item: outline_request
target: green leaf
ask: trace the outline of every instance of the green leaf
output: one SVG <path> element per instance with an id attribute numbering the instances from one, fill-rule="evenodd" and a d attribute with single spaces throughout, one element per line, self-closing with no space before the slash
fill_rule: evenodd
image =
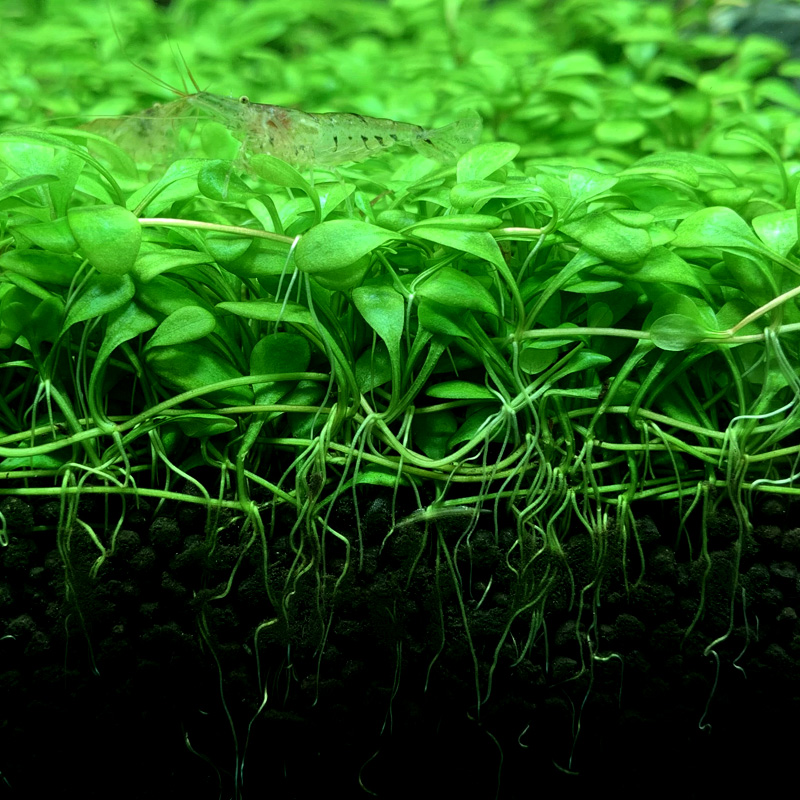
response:
<path id="1" fill-rule="evenodd" d="M 274 322 L 280 321 L 313 325 L 313 318 L 308 308 L 299 304 L 290 302 L 284 303 L 265 300 L 235 302 L 235 301 L 218 303 L 215 307 L 244 318 Z"/>
<path id="2" fill-rule="evenodd" d="M 78 249 L 78 244 L 72 232 L 66 217 L 62 217 L 51 221 L 16 226 L 11 230 L 21 233 L 37 246 L 48 251 L 68 255 L 73 253 Z"/>
<path id="3" fill-rule="evenodd" d="M 62 299 L 54 295 L 41 301 L 32 314 L 30 329 L 28 333 L 28 340 L 39 342 L 46 341 L 55 342 L 58 338 L 60 333 L 65 310 L 65 305 Z"/>
<path id="4" fill-rule="evenodd" d="M 438 227 L 469 231 L 487 231 L 502 226 L 503 222 L 500 218 L 481 214 L 469 215 L 463 214 L 442 216 L 416 221 L 411 225 L 411 232 L 415 232 L 422 227 Z"/>
<path id="5" fill-rule="evenodd" d="M 317 192 L 295 168 L 283 161 L 271 155 L 261 153 L 250 156 L 249 164 L 253 171 L 264 180 L 282 187 L 299 189 L 307 195 L 311 202 L 315 212 L 315 221 L 318 222 L 322 217 L 322 210 L 319 196 Z"/>
<path id="6" fill-rule="evenodd" d="M 714 206 L 725 206 L 735 209 L 741 209 L 754 196 L 754 189 L 747 187 L 724 187 L 726 188 L 711 189 L 706 192 L 707 204 Z"/>
<path id="7" fill-rule="evenodd" d="M 290 248 L 284 243 L 261 239 L 254 239 L 243 254 L 231 261 L 223 262 L 226 270 L 241 278 L 259 278 L 274 275 L 280 275 L 288 271 Z M 230 244 L 225 249 L 225 257 L 231 255 L 236 249 L 234 245 Z M 219 239 L 214 247 L 214 252 L 220 254 Z"/>
<path id="8" fill-rule="evenodd" d="M 211 311 L 211 306 L 202 298 L 188 287 L 168 276 L 158 276 L 147 283 L 141 283 L 137 285 L 136 300 L 147 308 L 166 316 L 187 305 L 199 305 Z"/>
<path id="9" fill-rule="evenodd" d="M 723 330 L 728 330 L 737 325 L 742 320 L 756 310 L 754 304 L 743 298 L 735 298 L 725 303 L 716 313 L 716 316 L 719 327 Z M 754 320 L 738 331 L 738 335 L 756 335 L 762 332 L 757 320 Z"/>
<path id="10" fill-rule="evenodd" d="M 697 82 L 697 88 L 704 93 L 716 97 L 722 97 L 746 93 L 751 89 L 751 85 L 749 81 L 735 78 L 729 78 L 719 74 L 709 72 L 702 75 Z"/>
<path id="11" fill-rule="evenodd" d="M 657 347 L 669 351 L 678 351 L 687 349 L 694 346 L 708 336 L 708 332 L 696 319 L 680 314 L 669 314 L 656 320 L 649 330 L 652 340 Z"/>
<path id="12" fill-rule="evenodd" d="M 561 291 L 583 294 L 596 294 L 613 291 L 622 287 L 624 285 L 617 281 L 585 280 L 564 285 Z"/>
<path id="13" fill-rule="evenodd" d="M 220 355 L 210 350 L 207 345 L 199 342 L 190 342 L 185 344 L 148 349 L 146 358 L 150 367 L 167 385 L 176 389 L 180 392 L 195 390 L 211 386 L 217 383 L 241 377 L 243 376 L 234 366 Z M 241 405 L 251 405 L 253 401 L 253 392 L 247 385 L 231 387 L 202 395 L 203 399 L 215 403 Z"/>
<path id="14" fill-rule="evenodd" d="M 675 248 L 739 248 L 750 250 L 758 243 L 752 231 L 745 221 L 729 207 L 709 207 L 696 212 L 682 221 L 676 229 L 676 236 L 672 243 Z"/>
<path id="15" fill-rule="evenodd" d="M 646 135 L 648 128 L 642 121 L 633 119 L 617 119 L 600 122 L 595 126 L 594 133 L 598 141 L 603 144 L 612 145 L 628 144 L 637 141 Z"/>
<path id="16" fill-rule="evenodd" d="M 262 337 L 253 349 L 250 359 L 250 375 L 256 375 L 305 372 L 308 368 L 311 356 L 310 346 L 307 339 L 297 334 L 283 332 L 279 332 Z M 297 379 L 288 381 L 273 381 L 254 385 L 257 404 L 269 405 L 277 403 L 289 392 L 298 385 Z"/>
<path id="17" fill-rule="evenodd" d="M 605 70 L 604 66 L 593 53 L 581 50 L 577 51 L 572 50 L 565 53 L 556 58 L 549 66 L 547 70 L 547 78 L 551 79 L 568 76 L 583 75 L 603 75 Z"/>
<path id="18" fill-rule="evenodd" d="M 392 286 L 382 285 L 368 285 L 355 288 L 352 292 L 353 303 L 369 325 L 387 345 L 392 371 L 393 381 L 399 393 L 402 355 L 400 346 L 405 317 L 405 305 L 403 297 Z"/>
<path id="19" fill-rule="evenodd" d="M 92 373 L 93 382 L 102 365 L 118 346 L 156 327 L 158 323 L 157 319 L 139 307 L 136 303 L 132 302 L 122 306 L 109 313 L 106 331 Z"/>
<path id="20" fill-rule="evenodd" d="M 4 327 L 19 333 L 28 326 L 31 316 L 37 305 L 37 298 L 14 286 L 11 291 L 4 294 L 0 303 L 0 321 Z"/>
<path id="21" fill-rule="evenodd" d="M 463 311 L 424 297 L 419 301 L 418 312 L 419 325 L 424 329 L 433 333 L 470 338 L 470 332 L 462 325 L 465 321 Z"/>
<path id="22" fill-rule="evenodd" d="M 756 86 L 756 97 L 759 99 L 765 99 L 777 104 L 783 105 L 795 111 L 800 111 L 800 94 L 788 82 L 774 78 L 768 78 L 759 82 Z"/>
<path id="23" fill-rule="evenodd" d="M 763 243 L 773 251 L 787 257 L 798 241 L 797 209 L 788 209 L 787 210 L 761 215 L 753 218 L 752 223 L 754 230 Z"/>
<path id="24" fill-rule="evenodd" d="M 607 192 L 617 184 L 618 180 L 616 176 L 609 175 L 585 168 L 576 168 L 569 171 L 567 182 L 570 192 L 574 200 L 581 202 L 585 202 Z"/>
<path id="25" fill-rule="evenodd" d="M 676 283 L 702 289 L 704 284 L 700 277 L 701 268 L 693 266 L 681 258 L 677 254 L 665 247 L 654 247 L 647 255 L 645 259 L 630 269 L 626 268 L 620 269 L 608 268 L 608 274 L 604 268 L 597 268 L 598 274 L 612 276 L 621 275 L 637 281 L 649 283 Z"/>
<path id="26" fill-rule="evenodd" d="M 458 380 L 441 382 L 429 388 L 425 393 L 429 396 L 439 398 L 457 400 L 484 400 L 499 401 L 497 396 L 484 386 L 465 381 Z"/>
<path id="27" fill-rule="evenodd" d="M 67 214 L 70 227 L 84 255 L 100 274 L 118 276 L 126 274 L 132 270 L 139 251 L 142 235 L 138 219 L 124 207 L 114 205 L 98 206 L 73 207 Z"/>
<path id="28" fill-rule="evenodd" d="M 457 429 L 456 416 L 450 411 L 445 409 L 436 412 L 415 414 L 412 424 L 414 443 L 428 458 L 436 460 L 442 459 L 446 456 L 448 442 Z"/>
<path id="29" fill-rule="evenodd" d="M 300 189 L 307 193 L 313 191 L 308 182 L 296 169 L 284 161 L 271 155 L 259 153 L 251 156 L 249 162 L 254 172 L 266 181 L 282 187 Z"/>
<path id="30" fill-rule="evenodd" d="M 346 267 L 383 244 L 394 239 L 401 238 L 397 234 L 357 220 L 330 220 L 317 225 L 301 237 L 295 250 L 295 261 L 299 270 L 312 274 L 328 272 Z"/>
<path id="31" fill-rule="evenodd" d="M 55 216 L 63 216 L 66 211 L 66 201 L 71 195 L 80 172 L 77 159 L 89 165 L 106 179 L 114 200 L 121 203 L 123 198 L 123 194 L 113 175 L 84 149 L 65 138 L 57 135 L 53 132 L 59 128 L 48 131 L 29 129 L 26 130 L 9 131 L 0 135 L 0 160 L 4 160 L 22 178 L 37 174 L 55 173 L 62 185 L 56 188 L 52 197 Z M 74 131 L 65 130 L 64 133 L 75 135 Z M 63 156 L 58 155 L 62 151 L 67 151 Z"/>
<path id="32" fill-rule="evenodd" d="M 560 228 L 564 233 L 573 238 L 591 252 L 607 260 L 624 264 L 632 264 L 645 258 L 652 247 L 651 238 L 647 231 L 621 223 L 610 212 L 594 211 L 577 220 L 561 225 Z"/>
<path id="33" fill-rule="evenodd" d="M 749 253 L 742 250 L 723 251 L 723 259 L 726 270 L 745 297 L 761 305 L 770 301 L 779 293 L 771 272 L 769 261 L 756 253 Z"/>
<path id="34" fill-rule="evenodd" d="M 415 293 L 418 297 L 423 297 L 458 308 L 466 308 L 476 311 L 480 311 L 500 316 L 500 312 L 496 302 L 490 293 L 480 282 L 470 275 L 446 265 L 418 286 Z"/>
<path id="35" fill-rule="evenodd" d="M 358 358 L 355 365 L 356 381 L 360 391 L 365 394 L 377 387 L 385 384 L 392 380 L 392 367 L 387 346 L 381 341 L 377 341 L 374 348 L 369 346 Z"/>
<path id="36" fill-rule="evenodd" d="M 211 436 L 232 432 L 238 426 L 235 418 L 208 413 L 196 412 L 189 416 L 182 416 L 177 418 L 177 423 L 181 430 L 186 436 L 205 439 Z"/>
<path id="37" fill-rule="evenodd" d="M 213 314 L 198 306 L 188 306 L 176 310 L 171 314 L 160 324 L 148 343 L 148 347 L 173 345 L 202 339 L 212 332 L 217 325 L 217 321 Z"/>
<path id="38" fill-rule="evenodd" d="M 0 255 L 0 268 L 20 275 L 33 281 L 65 287 L 70 285 L 80 264 L 79 260 L 74 257 L 36 250 L 12 250 Z"/>
<path id="39" fill-rule="evenodd" d="M 457 163 L 457 181 L 461 183 L 467 181 L 484 179 L 514 159 L 519 152 L 521 146 L 508 142 L 494 142 L 490 143 L 479 144 L 460 157 Z"/>
<path id="40" fill-rule="evenodd" d="M 376 222 L 379 226 L 394 232 L 400 232 L 416 224 L 420 221 L 419 216 L 401 209 L 388 209 L 379 213 L 376 218 Z"/>
<path id="41" fill-rule="evenodd" d="M 452 449 L 465 442 L 472 440 L 487 420 L 497 413 L 496 407 L 486 406 L 482 406 L 476 411 L 468 416 L 466 420 L 456 432 L 449 438 L 447 448 Z M 482 439 L 486 434 L 484 428 L 484 432 L 480 435 Z"/>
<path id="42" fill-rule="evenodd" d="M 233 162 L 221 160 L 210 160 L 200 170 L 197 177 L 197 184 L 199 189 L 205 196 L 217 201 L 244 202 L 256 193 L 240 178 L 235 174 Z"/>
<path id="43" fill-rule="evenodd" d="M 641 159 L 623 171 L 620 176 L 648 175 L 653 177 L 678 181 L 692 187 L 698 187 L 700 183 L 699 173 L 690 159 L 685 158 L 685 154 L 657 154 Z"/>
<path id="44" fill-rule="evenodd" d="M 500 249 L 492 235 L 486 232 L 454 230 L 449 228 L 427 227 L 416 227 L 413 232 L 414 236 L 431 241 L 441 245 L 465 252 L 487 261 L 502 269 L 506 266 Z"/>
<path id="45" fill-rule="evenodd" d="M 139 254 L 134 267 L 134 273 L 137 279 L 146 283 L 162 273 L 167 271 L 179 269 L 183 267 L 209 263 L 211 259 L 207 254 L 185 249 L 161 248 L 154 251 Z"/>
<path id="46" fill-rule="evenodd" d="M 140 210 L 142 216 L 151 217 L 158 216 L 175 203 L 193 198 L 198 194 L 197 177 L 201 169 L 206 163 L 205 159 L 191 158 L 173 162 L 162 176 L 155 182 L 142 187 L 129 196 L 126 202 L 126 208 L 133 210 Z"/>
<path id="47" fill-rule="evenodd" d="M 329 184 L 316 184 L 315 187 L 319 195 L 320 202 L 323 220 L 339 207 L 345 200 L 353 194 L 355 190 L 355 185 L 343 182 L 341 179 L 335 183 Z"/>
<path id="48" fill-rule="evenodd" d="M 312 278 L 324 288 L 331 291 L 339 291 L 346 292 L 360 285 L 363 281 L 370 268 L 370 255 L 366 255 L 359 260 L 338 270 L 315 274 Z"/>
<path id="49" fill-rule="evenodd" d="M 519 355 L 519 366 L 521 370 L 527 374 L 538 374 L 555 362 L 558 357 L 558 352 L 554 349 L 549 349 L 545 350 L 535 347 L 531 342 L 524 342 Z"/>
<path id="50" fill-rule="evenodd" d="M 69 307 L 64 326 L 65 330 L 74 324 L 106 314 L 122 306 L 132 299 L 136 290 L 133 281 L 129 275 L 106 275 L 99 273 L 95 273 L 87 281 L 78 297 Z"/>
<path id="51" fill-rule="evenodd" d="M 358 485 L 363 484 L 393 488 L 399 485 L 402 486 L 408 485 L 408 479 L 403 475 L 398 476 L 396 473 L 391 473 L 387 471 L 383 471 L 378 468 L 370 468 L 365 470 L 360 470 L 351 480 L 347 482 L 343 488 L 348 488 L 354 484 Z"/>
<path id="52" fill-rule="evenodd" d="M 283 404 L 299 406 L 310 406 L 319 405 L 326 391 L 325 387 L 316 381 L 301 380 L 288 396 L 283 398 Z M 319 435 L 319 415 L 312 413 L 300 413 L 296 412 L 288 415 L 288 422 L 292 435 L 296 437 L 308 437 L 315 431 L 314 435 Z"/>
<path id="53" fill-rule="evenodd" d="M 58 176 L 51 174 L 34 174 L 0 186 L 0 201 L 10 197 L 18 196 L 30 189 L 39 186 L 46 185 L 58 180 Z"/>
<path id="54" fill-rule="evenodd" d="M 478 204 L 493 197 L 502 197 L 505 189 L 505 184 L 495 181 L 474 180 L 458 183 L 451 189 L 449 198 L 453 207 L 459 209 L 473 208 Z"/>
<path id="55" fill-rule="evenodd" d="M 254 243 L 254 239 L 237 235 L 232 237 L 223 235 L 223 236 L 212 234 L 206 237 L 206 245 L 211 255 L 215 261 L 221 265 L 226 266 L 240 258 Z"/>
<path id="56" fill-rule="evenodd" d="M 609 356 L 584 349 L 580 351 L 573 357 L 554 375 L 550 379 L 551 384 L 555 384 L 570 374 L 595 370 L 612 362 L 612 360 Z"/>
<path id="57" fill-rule="evenodd" d="M 78 180 L 84 166 L 83 151 L 72 152 L 68 149 L 59 148 L 55 151 L 53 159 L 52 166 L 60 179 L 49 186 L 50 199 L 56 216 L 61 218 L 66 214 Z"/>

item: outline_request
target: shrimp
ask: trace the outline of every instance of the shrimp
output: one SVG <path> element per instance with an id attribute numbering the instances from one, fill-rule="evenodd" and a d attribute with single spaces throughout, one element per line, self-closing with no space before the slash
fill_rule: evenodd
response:
<path id="1" fill-rule="evenodd" d="M 434 129 L 388 119 L 367 117 L 354 113 L 313 113 L 267 104 L 253 103 L 245 96 L 234 98 L 217 95 L 201 90 L 184 59 L 184 63 L 195 92 L 181 91 L 143 68 L 139 67 L 160 85 L 180 98 L 172 103 L 158 104 L 111 129 L 111 138 L 125 149 L 141 152 L 152 144 L 162 145 L 164 121 L 171 116 L 176 119 L 189 110 L 197 110 L 222 124 L 241 145 L 241 155 L 245 161 L 251 155 L 270 154 L 298 167 L 330 166 L 363 161 L 398 147 L 410 147 L 428 158 L 450 164 L 479 141 L 483 121 L 475 112 L 453 123 Z M 107 133 L 101 124 L 98 132 Z"/>
<path id="2" fill-rule="evenodd" d="M 268 104 L 253 103 L 245 96 L 236 99 L 200 91 L 184 96 L 189 106 L 201 109 L 223 124 L 242 145 L 243 155 L 270 154 L 298 167 L 331 166 L 351 162 L 360 162 L 397 147 L 410 147 L 427 157 L 445 163 L 454 163 L 461 154 L 477 143 L 483 124 L 478 114 L 472 115 L 440 128 L 427 129 L 417 125 L 387 119 L 367 117 L 353 113 L 310 113 Z"/>
<path id="3" fill-rule="evenodd" d="M 116 144 L 135 159 L 154 162 L 159 160 L 175 150 L 178 130 L 174 122 L 184 116 L 188 107 L 185 97 L 168 103 L 156 103 L 151 107 L 132 116 L 98 118 L 79 127 L 84 130 L 99 134 Z"/>

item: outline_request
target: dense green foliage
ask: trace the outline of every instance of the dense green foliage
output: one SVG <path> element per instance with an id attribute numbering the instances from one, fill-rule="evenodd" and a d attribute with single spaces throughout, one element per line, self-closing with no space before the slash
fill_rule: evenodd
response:
<path id="1" fill-rule="evenodd" d="M 350 111 L 438 126 L 475 109 L 485 118 L 484 141 L 449 167 L 403 152 L 342 169 L 301 171 L 265 154 L 242 169 L 225 126 L 206 122 L 195 139 L 173 127 L 146 129 L 183 150 L 174 162 L 139 145 L 133 154 L 56 118 L 137 112 L 171 95 L 136 72 L 111 31 L 104 3 L 18 5 L 0 12 L 7 44 L 0 144 L 0 492 L 62 497 L 62 531 L 74 531 L 80 492 L 149 496 L 207 503 L 209 547 L 214 543 L 213 509 L 239 510 L 250 545 L 267 549 L 270 525 L 290 508 L 296 561 L 284 587 L 267 587 L 275 604 L 264 616 L 286 613 L 294 583 L 310 570 L 323 576 L 326 549 L 345 555 L 345 573 L 360 559 L 358 510 L 351 530 L 334 530 L 329 517 L 339 497 L 357 497 L 359 483 L 411 492 L 420 510 L 394 523 L 419 526 L 421 553 L 428 541 L 448 564 L 457 542 L 446 542 L 436 520 L 462 516 L 467 540 L 482 511 L 516 525 L 517 540 L 506 556 L 518 579 L 509 619 L 540 614 L 555 574 L 560 535 L 576 520 L 592 534 L 597 580 L 579 591 L 594 603 L 611 544 L 636 544 L 631 505 L 641 498 L 677 499 L 687 513 L 699 503 L 730 501 L 745 537 L 753 492 L 795 493 L 800 419 L 797 179 L 800 95 L 788 80 L 800 70 L 781 43 L 755 35 L 741 41 L 709 30 L 707 3 L 690 4 L 681 12 L 659 3 L 575 0 L 555 3 L 405 0 L 389 3 L 197 2 L 162 9 L 138 3 L 115 20 L 129 56 L 158 75 L 175 74 L 174 44 L 198 78 L 217 92 L 316 111 Z M 84 530 L 97 547 L 99 571 L 123 519 L 103 531 Z M 201 465 L 218 470 L 218 498 L 192 472 Z M 178 476 L 196 483 L 200 496 L 175 491 Z"/>

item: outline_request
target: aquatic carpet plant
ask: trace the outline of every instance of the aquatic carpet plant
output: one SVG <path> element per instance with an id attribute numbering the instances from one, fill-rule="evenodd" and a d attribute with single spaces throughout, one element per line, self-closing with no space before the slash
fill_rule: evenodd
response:
<path id="1" fill-rule="evenodd" d="M 158 179 L 127 193 L 103 157 L 93 155 L 81 137 L 29 131 L 2 135 L 0 157 L 5 167 L 2 272 L 2 394 L 4 494 L 61 498 L 60 538 L 66 555 L 71 537 L 88 536 L 97 550 L 92 574 L 100 575 L 130 505 L 138 496 L 201 503 L 208 509 L 207 546 L 214 547 L 215 516 L 225 507 L 240 515 L 244 540 L 269 560 L 269 535 L 279 519 L 291 518 L 294 564 L 283 586 L 265 585 L 272 605 L 265 619 L 288 614 L 294 584 L 307 572 L 318 576 L 320 615 L 329 615 L 340 581 L 363 564 L 359 487 L 392 488 L 392 530 L 417 529 L 421 554 L 431 546 L 450 567 L 456 592 L 466 591 L 451 564 L 480 518 L 516 529 L 506 557 L 516 577 L 505 637 L 523 619 L 532 634 L 562 565 L 561 535 L 575 519 L 590 533 L 596 577 L 573 591 L 578 606 L 596 604 L 610 551 L 619 553 L 632 586 L 640 576 L 633 505 L 641 499 L 676 500 L 686 511 L 726 501 L 736 513 L 742 539 L 748 535 L 748 509 L 756 492 L 794 495 L 798 452 L 798 312 L 797 215 L 788 177 L 777 162 L 783 196 L 741 178 L 712 158 L 679 152 L 650 155 L 615 173 L 551 165 L 515 167 L 516 144 L 481 143 L 447 168 L 417 156 L 363 185 L 346 172 L 309 179 L 268 154 L 253 157 L 254 178 L 238 178 L 227 160 L 195 158 L 176 162 Z M 88 493 L 122 499 L 122 509 L 103 532 L 81 523 L 77 500 Z M 352 530 L 332 525 L 336 507 L 352 500 Z M 214 494 L 191 474 L 204 465 L 219 475 Z M 461 534 L 448 542 L 437 522 L 460 519 Z M 345 558 L 332 583 L 324 564 L 335 555 Z M 179 477 L 195 485 L 199 494 L 183 495 L 174 488 Z M 763 144 L 754 131 L 734 130 L 732 135 Z M 125 156 L 105 143 L 103 156 Z M 476 685 L 477 706 L 486 689 Z"/>
<path id="2" fill-rule="evenodd" d="M 348 167 L 299 169 L 264 152 L 239 160 L 237 143 L 218 122 L 180 125 L 158 141 L 184 150 L 176 161 L 150 144 L 150 115 L 134 117 L 116 144 L 102 135 L 119 127 L 17 129 L 0 136 L 0 496 L 59 504 L 55 528 L 67 596 L 92 643 L 83 615 L 89 585 L 98 585 L 130 543 L 126 523 L 141 505 L 203 509 L 195 556 L 216 565 L 215 577 L 195 598 L 199 632 L 223 674 L 217 619 L 244 572 L 259 602 L 250 640 L 257 660 L 265 642 L 289 640 L 302 602 L 303 624 L 314 632 L 321 665 L 340 599 L 375 569 L 374 550 L 404 549 L 402 591 L 433 575 L 442 645 L 427 664 L 426 688 L 445 645 L 445 600 L 455 610 L 471 672 L 469 710 L 476 720 L 490 701 L 496 669 L 511 649 L 519 665 L 544 635 L 548 611 L 556 605 L 572 614 L 583 672 L 620 655 L 602 639 L 597 616 L 612 571 L 632 596 L 646 575 L 645 533 L 636 507 L 654 501 L 676 504 L 678 542 L 700 566 L 700 591 L 684 639 L 704 618 L 706 582 L 713 573 L 708 526 L 719 511 L 732 515 L 736 560 L 751 546 L 753 505 L 766 496 L 795 498 L 800 450 L 800 336 L 795 91 L 768 73 L 786 53 L 759 37 L 737 47 L 697 34 L 690 67 L 675 61 L 684 39 L 652 27 L 632 25 L 632 4 L 610 4 L 608 14 L 576 17 L 587 42 L 613 41 L 607 71 L 595 53 L 549 53 L 526 73 L 484 54 L 467 58 L 469 33 L 452 22 L 446 55 L 457 64 L 454 94 L 484 115 L 487 140 L 444 166 L 419 155 L 397 155 Z M 729 602 L 704 648 L 714 658 L 746 603 L 736 561 L 724 590 Z M 495 582 L 504 586 L 505 603 L 493 612 L 491 647 L 477 646 L 479 613 Z M 578 530 L 587 544 L 578 567 L 564 544 Z M 433 75 L 430 65 L 398 57 L 391 66 Z M 13 524 L 0 514 L 0 544 L 14 540 Z M 712 76 L 697 64 L 711 56 L 722 60 Z M 245 755 L 238 741 L 235 774 L 240 781 Z M 479 554 L 488 549 L 497 556 L 490 571 Z M 140 150 L 122 149 L 132 128 Z M 462 91 L 471 81 L 482 86 L 472 99 Z M 508 32 L 499 11 L 490 30 Z M 257 687 L 268 698 L 259 662 Z"/>

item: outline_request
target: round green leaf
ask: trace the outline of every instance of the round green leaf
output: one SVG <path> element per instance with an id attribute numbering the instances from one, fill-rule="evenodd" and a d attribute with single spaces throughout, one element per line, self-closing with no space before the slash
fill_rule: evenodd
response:
<path id="1" fill-rule="evenodd" d="M 668 314 L 656 320 L 650 328 L 651 339 L 659 348 L 669 351 L 681 351 L 694 346 L 708 336 L 706 329 L 696 320 L 681 314 Z"/>
<path id="2" fill-rule="evenodd" d="M 720 206 L 701 209 L 685 219 L 678 225 L 672 245 L 677 248 L 704 248 L 709 247 L 751 249 L 758 243 L 749 225 L 732 209 Z"/>
<path id="3" fill-rule="evenodd" d="M 352 264 L 340 269 L 314 275 L 314 280 L 318 282 L 322 287 L 331 291 L 341 291 L 345 292 L 358 286 L 361 284 L 370 267 L 370 260 L 368 254 Z"/>
<path id="4" fill-rule="evenodd" d="M 451 306 L 481 311 L 499 316 L 500 312 L 494 299 L 488 290 L 477 280 L 468 274 L 448 266 L 442 268 L 418 287 L 416 291 L 417 295 Z"/>
<path id="5" fill-rule="evenodd" d="M 519 366 L 522 371 L 528 374 L 536 374 L 544 370 L 557 360 L 558 354 L 555 349 L 545 350 L 535 348 L 531 346 L 523 346 L 522 350 L 519 357 Z"/>
<path id="6" fill-rule="evenodd" d="M 64 325 L 65 329 L 76 323 L 109 313 L 123 305 L 133 298 L 135 291 L 133 280 L 127 275 L 105 275 L 97 273 L 91 276 L 84 286 L 81 293 L 70 307 Z"/>
<path id="7" fill-rule="evenodd" d="M 645 230 L 622 223 L 609 212 L 595 211 L 579 219 L 561 226 L 561 230 L 578 241 L 591 252 L 607 260 L 625 264 L 632 264 L 646 257 L 653 245 L 649 233 Z"/>
<path id="8" fill-rule="evenodd" d="M 499 247 L 492 235 L 486 231 L 461 230 L 442 227 L 418 226 L 414 229 L 414 236 L 428 240 L 444 246 L 465 252 L 490 262 L 501 269 L 505 268 L 505 262 Z"/>
<path id="9" fill-rule="evenodd" d="M 429 459 L 443 459 L 447 452 L 448 441 L 457 429 L 457 423 L 455 415 L 449 410 L 444 409 L 433 413 L 419 413 L 414 416 L 412 426 L 415 444 Z"/>
<path id="10" fill-rule="evenodd" d="M 216 326 L 216 319 L 212 313 L 198 306 L 188 306 L 176 310 L 167 317 L 159 326 L 148 343 L 149 347 L 180 344 L 201 339 L 213 331 Z"/>
<path id="11" fill-rule="evenodd" d="M 212 160 L 205 164 L 198 174 L 198 187 L 205 196 L 218 201 L 244 202 L 255 193 L 235 174 L 233 163 L 229 161 L 219 160 Z"/>
<path id="12" fill-rule="evenodd" d="M 381 245 L 391 240 L 400 238 L 397 234 L 357 220 L 328 220 L 313 228 L 301 237 L 295 250 L 295 260 L 299 270 L 313 274 L 338 270 L 351 264 Z"/>
<path id="13" fill-rule="evenodd" d="M 627 144 L 638 140 L 646 134 L 647 130 L 647 126 L 639 120 L 609 120 L 598 123 L 595 127 L 595 136 L 600 143 L 608 145 L 612 145 Z"/>
<path id="14" fill-rule="evenodd" d="M 137 259 L 135 266 L 135 277 L 141 281 L 147 282 L 164 272 L 190 266 L 207 263 L 212 259 L 205 253 L 176 248 L 164 248 L 154 251 L 141 254 Z"/>
<path id="15" fill-rule="evenodd" d="M 147 361 L 151 369 L 165 383 L 181 392 L 200 389 L 243 376 L 228 360 L 199 342 L 191 342 L 178 345 L 148 349 Z M 253 391 L 248 385 L 231 387 L 203 394 L 204 399 L 222 404 L 249 405 L 253 403 Z"/>
<path id="16" fill-rule="evenodd" d="M 141 227 L 136 216 L 122 206 L 110 205 L 108 206 L 89 206 L 70 209 L 67 214 L 70 227 L 84 255 L 99 273 L 106 275 L 124 275 L 132 270 L 138 254 L 141 242 Z"/>
<path id="17" fill-rule="evenodd" d="M 263 337 L 254 347 L 250 359 L 250 375 L 305 372 L 308 368 L 311 355 L 309 342 L 301 335 L 285 332 L 277 332 Z M 255 385 L 256 401 L 260 404 L 268 405 L 276 403 L 297 385 L 297 381 L 272 381 Z"/>
<path id="18" fill-rule="evenodd" d="M 483 179 L 513 160 L 519 152 L 521 146 L 508 142 L 493 142 L 475 146 L 466 153 L 458 160 L 457 169 L 457 179 L 459 183 L 466 181 Z"/>
<path id="19" fill-rule="evenodd" d="M 378 342 L 374 348 L 370 347 L 358 357 L 355 367 L 356 381 L 360 391 L 365 394 L 377 387 L 389 382 L 392 378 L 391 363 L 386 345 L 382 342 Z"/>
<path id="20" fill-rule="evenodd" d="M 302 189 L 306 193 L 312 190 L 307 181 L 294 167 L 272 155 L 260 153 L 251 156 L 249 163 L 254 172 L 266 181 L 282 187 Z"/>

